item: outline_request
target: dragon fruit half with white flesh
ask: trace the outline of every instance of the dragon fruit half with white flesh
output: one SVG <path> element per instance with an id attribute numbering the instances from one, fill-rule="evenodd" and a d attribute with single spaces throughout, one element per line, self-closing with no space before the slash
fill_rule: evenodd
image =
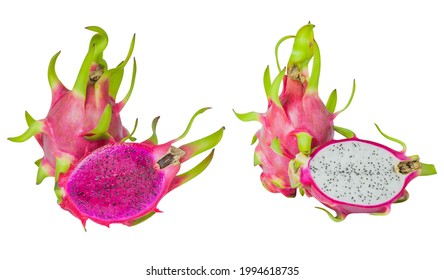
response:
<path id="1" fill-rule="evenodd" d="M 224 131 L 223 127 L 214 133 L 201 139 L 176 148 L 173 144 L 186 136 L 196 116 L 209 108 L 203 108 L 195 113 L 183 134 L 177 138 L 162 144 L 158 144 L 156 129 L 158 118 L 153 119 L 153 135 L 147 140 L 140 143 L 117 142 L 106 145 L 87 154 L 76 164 L 71 166 L 66 173 L 61 173 L 55 189 L 60 206 L 71 213 L 81 221 L 84 227 L 88 219 L 102 225 L 108 226 L 113 223 L 119 223 L 131 226 L 144 221 L 159 211 L 156 204 L 169 192 L 200 174 L 211 162 L 214 150 L 198 164 L 187 172 L 177 175 L 181 164 L 193 157 L 216 146 L 221 139 Z"/>
<path id="2" fill-rule="evenodd" d="M 297 188 L 291 185 L 288 174 L 288 167 L 290 162 L 300 152 L 308 155 L 312 148 L 328 142 L 333 139 L 334 131 L 338 128 L 333 125 L 333 121 L 337 115 L 346 109 L 352 101 L 355 89 L 354 83 L 351 96 L 346 106 L 342 110 L 334 112 L 337 101 L 337 94 L 335 89 L 331 94 L 325 106 L 318 94 L 318 87 L 321 63 L 319 48 L 314 38 L 313 31 L 314 25 L 308 24 L 300 29 L 295 36 L 285 36 L 276 44 L 276 57 L 279 73 L 271 83 L 269 67 L 266 68 L 264 76 L 264 85 L 269 109 L 264 113 L 251 112 L 242 114 L 236 113 L 237 117 L 243 121 L 259 121 L 263 127 L 254 135 L 252 144 L 259 140 L 254 155 L 254 164 L 262 167 L 261 181 L 265 188 L 272 192 L 281 193 L 288 197 L 295 197 Z M 280 69 L 277 53 L 280 45 L 283 41 L 294 38 L 294 43 L 291 55 L 286 68 Z M 311 76 L 308 69 L 309 62 L 313 59 Z M 280 84 L 283 80 L 283 92 L 279 95 Z"/>
<path id="3" fill-rule="evenodd" d="M 130 59 L 134 48 L 135 36 L 133 36 L 127 57 L 116 67 L 109 70 L 106 62 L 103 58 L 103 53 L 108 43 L 108 36 L 104 30 L 96 26 L 85 28 L 97 33 L 91 39 L 88 51 L 84 59 L 72 90 L 67 89 L 58 78 L 55 69 L 55 65 L 60 52 L 56 53 L 50 61 L 48 69 L 48 78 L 52 93 L 52 102 L 46 118 L 37 121 L 25 112 L 26 121 L 29 128 L 20 136 L 7 138 L 14 142 L 23 142 L 34 136 L 43 149 L 44 154 L 43 158 L 36 161 L 38 167 L 37 184 L 41 183 L 43 179 L 49 176 L 57 176 L 61 172 L 66 171 L 70 165 L 74 164 L 84 156 L 85 152 L 94 150 L 109 143 L 111 139 L 119 141 L 129 136 L 127 129 L 121 123 L 120 113 L 130 97 L 134 85 L 136 70 L 136 64 L 134 59 L 132 79 L 130 87 L 128 92 L 121 102 L 116 102 L 116 96 L 122 81 L 125 66 Z"/>
<path id="4" fill-rule="evenodd" d="M 310 156 L 299 154 L 291 163 L 292 168 L 290 174 L 292 181 L 299 187 L 303 188 L 308 196 L 312 196 L 322 203 L 336 212 L 336 216 L 323 208 L 317 207 L 325 212 L 335 221 L 342 221 L 348 214 L 355 213 L 388 214 L 393 203 L 402 202 L 408 199 L 409 195 L 406 188 L 410 181 L 419 176 L 432 175 L 437 173 L 433 164 L 420 163 L 418 155 L 406 156 L 406 146 L 403 142 L 384 133 L 376 126 L 379 132 L 386 138 L 400 144 L 404 148 L 400 151 L 396 151 L 379 143 L 359 139 L 349 130 L 342 130 L 341 133 L 348 138 L 340 140 L 333 140 L 316 148 Z"/>

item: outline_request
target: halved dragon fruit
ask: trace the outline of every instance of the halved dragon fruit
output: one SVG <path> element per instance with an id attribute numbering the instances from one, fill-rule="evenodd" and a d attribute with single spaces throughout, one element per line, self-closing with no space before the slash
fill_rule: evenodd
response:
<path id="1" fill-rule="evenodd" d="M 83 157 L 86 151 L 92 151 L 110 142 L 111 138 L 119 141 L 128 136 L 128 130 L 121 124 L 120 113 L 130 97 L 134 84 L 136 72 L 135 59 L 130 89 L 121 102 L 116 102 L 116 96 L 122 81 L 124 69 L 132 54 L 135 41 L 134 35 L 126 59 L 113 69 L 108 69 L 107 64 L 103 57 L 103 53 L 108 43 L 108 36 L 104 30 L 96 26 L 86 27 L 86 29 L 96 32 L 90 43 L 88 52 L 83 62 L 72 90 L 68 90 L 60 81 L 55 70 L 55 64 L 60 52 L 54 55 L 49 63 L 48 74 L 49 83 L 52 91 L 52 102 L 46 118 L 41 120 L 35 120 L 25 111 L 26 120 L 29 127 L 21 136 L 7 138 L 14 142 L 23 142 L 34 136 L 43 149 L 44 154 L 43 158 L 36 161 L 38 167 L 37 184 L 41 183 L 43 179 L 49 176 L 56 176 Z"/>
<path id="2" fill-rule="evenodd" d="M 289 172 L 293 181 L 306 191 L 308 196 L 312 196 L 322 203 L 336 212 L 336 217 L 321 207 L 334 221 L 342 221 L 349 213 L 361 213 L 384 214 L 389 213 L 392 203 L 406 201 L 409 196 L 406 188 L 409 182 L 418 176 L 437 174 L 434 165 L 419 162 L 419 156 L 406 156 L 406 145 L 401 141 L 385 134 L 377 127 L 380 133 L 386 138 L 401 144 L 403 148 L 400 152 L 375 142 L 358 139 L 351 131 L 345 130 L 340 131 L 349 138 L 331 141 L 315 149 L 310 157 L 300 153 L 291 163 L 293 172 Z"/>
<path id="3" fill-rule="evenodd" d="M 181 164 L 200 153 L 212 148 L 221 140 L 224 128 L 204 138 L 181 146 L 177 148 L 171 145 L 186 136 L 195 117 L 209 108 L 203 108 L 195 113 L 191 119 L 184 133 L 179 137 L 163 144 L 158 145 L 156 130 L 158 118 L 153 119 L 153 135 L 147 140 L 141 143 L 111 143 L 89 153 L 75 165 L 71 166 L 66 173 L 61 174 L 55 189 L 60 206 L 81 220 L 84 227 L 88 219 L 108 227 L 111 223 L 120 223 L 130 226 L 143 222 L 158 211 L 157 204 L 169 192 L 200 174 L 211 162 L 214 150 L 202 161 L 198 165 L 181 175 L 177 175 Z"/>
<path id="4" fill-rule="evenodd" d="M 291 185 L 288 175 L 288 168 L 290 161 L 300 152 L 308 155 L 312 148 L 328 142 L 333 139 L 335 127 L 333 121 L 337 115 L 345 110 L 351 103 L 355 89 L 355 84 L 353 84 L 352 95 L 344 109 L 334 112 L 337 101 L 337 94 L 335 89 L 331 94 L 325 106 L 318 94 L 318 87 L 321 65 L 319 48 L 314 38 L 313 31 L 314 25 L 308 24 L 300 29 L 295 36 L 285 36 L 276 45 L 276 57 L 279 74 L 271 83 L 269 67 L 266 68 L 264 76 L 264 85 L 268 103 L 268 110 L 264 113 L 253 112 L 242 114 L 235 113 L 238 118 L 243 121 L 259 121 L 263 127 L 254 135 L 252 144 L 258 141 L 254 156 L 254 164 L 262 167 L 261 181 L 265 188 L 272 192 L 281 193 L 288 197 L 294 197 L 297 189 Z M 289 61 L 286 69 L 280 69 L 277 53 L 281 42 L 294 37 L 294 43 Z M 308 64 L 313 57 L 311 76 L 309 75 Z M 283 90 L 279 96 L 279 87 L 283 79 Z"/>

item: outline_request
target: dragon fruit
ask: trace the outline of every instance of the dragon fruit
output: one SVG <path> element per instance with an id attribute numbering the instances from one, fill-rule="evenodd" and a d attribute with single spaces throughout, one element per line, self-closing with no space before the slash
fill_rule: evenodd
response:
<path id="1" fill-rule="evenodd" d="M 108 227 L 111 223 L 119 223 L 131 226 L 144 221 L 159 211 L 156 204 L 169 192 L 200 174 L 211 162 L 214 150 L 202 161 L 189 171 L 177 176 L 181 164 L 198 154 L 212 148 L 221 140 L 224 128 L 204 138 L 181 146 L 177 148 L 172 145 L 186 136 L 195 117 L 209 108 L 203 108 L 195 113 L 191 119 L 184 133 L 179 137 L 163 144 L 158 145 L 156 130 L 158 118 L 153 119 L 153 136 L 141 143 L 131 143 L 117 142 L 106 145 L 89 153 L 75 165 L 71 166 L 66 173 L 61 174 L 55 189 L 60 206 L 82 221 L 84 228 L 88 219 Z"/>
<path id="2" fill-rule="evenodd" d="M 60 173 L 65 171 L 83 157 L 86 151 L 92 151 L 110 142 L 110 138 L 119 141 L 130 136 L 126 128 L 122 126 L 119 114 L 129 99 L 134 85 L 136 70 L 135 59 L 130 89 L 122 101 L 116 102 L 116 96 L 122 81 L 124 69 L 132 54 L 135 41 L 134 35 L 126 59 L 113 69 L 108 69 L 107 64 L 103 57 L 103 53 L 108 43 L 108 36 L 104 30 L 96 26 L 85 28 L 97 33 L 91 39 L 87 54 L 83 62 L 72 90 L 67 89 L 60 81 L 55 70 L 55 65 L 60 52 L 56 53 L 50 61 L 48 71 L 48 78 L 52 93 L 52 102 L 46 118 L 41 120 L 36 120 L 30 116 L 28 112 L 24 114 L 29 128 L 20 136 L 7 138 L 14 142 L 23 142 L 34 136 L 42 148 L 44 153 L 43 158 L 36 161 L 38 171 L 36 183 L 40 184 L 47 176 L 56 176 Z"/>
<path id="3" fill-rule="evenodd" d="M 326 143 L 332 140 L 335 130 L 342 129 L 333 125 L 333 121 L 337 115 L 346 109 L 351 103 L 355 89 L 355 84 L 353 84 L 352 94 L 345 108 L 334 113 L 337 101 L 337 94 L 335 89 L 331 94 L 326 105 L 320 99 L 318 93 L 318 87 L 320 72 L 320 55 L 319 48 L 314 38 L 313 31 L 314 25 L 309 24 L 302 27 L 295 36 L 285 36 L 277 43 L 275 52 L 279 73 L 272 83 L 268 66 L 264 75 L 264 86 L 268 102 L 268 110 L 264 113 L 251 112 L 243 114 L 235 113 L 238 118 L 243 121 L 259 121 L 263 127 L 254 135 L 252 145 L 258 140 L 254 156 L 254 164 L 262 167 L 261 181 L 266 189 L 275 193 L 281 193 L 288 197 L 294 197 L 296 193 L 296 187 L 292 186 L 288 174 L 288 167 L 290 162 L 299 153 L 309 154 L 312 148 Z M 280 69 L 277 53 L 281 42 L 294 37 L 294 43 L 289 61 L 286 68 Z M 313 57 L 311 76 L 309 75 L 308 64 Z M 279 88 L 283 80 L 283 92 L 279 96 Z"/>
<path id="4" fill-rule="evenodd" d="M 333 140 L 316 148 L 309 158 L 301 152 L 291 163 L 290 174 L 293 182 L 303 189 L 308 196 L 312 196 L 322 203 L 336 212 L 336 217 L 325 209 L 317 207 L 323 210 L 335 221 L 343 221 L 349 213 L 355 213 L 388 214 L 392 204 L 398 202 L 402 202 L 408 199 L 409 195 L 406 189 L 409 182 L 418 176 L 432 175 L 437 173 L 434 165 L 419 162 L 419 156 L 406 156 L 406 145 L 401 141 L 385 134 L 376 126 L 379 132 L 386 138 L 402 145 L 402 151 L 397 151 L 376 142 L 358 139 L 353 132 L 346 130 L 341 131 L 348 138 L 340 140 Z"/>

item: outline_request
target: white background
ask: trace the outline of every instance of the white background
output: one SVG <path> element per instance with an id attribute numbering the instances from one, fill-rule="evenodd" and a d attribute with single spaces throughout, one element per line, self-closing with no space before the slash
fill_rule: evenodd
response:
<path id="1" fill-rule="evenodd" d="M 438 279 L 442 274 L 444 224 L 442 215 L 443 175 L 417 178 L 407 187 L 412 197 L 406 203 L 394 205 L 389 216 L 351 215 L 343 223 L 334 223 L 322 212 L 313 207 L 321 205 L 314 199 L 302 197 L 291 199 L 264 191 L 259 179 L 260 167 L 253 167 L 253 148 L 248 143 L 260 124 L 239 122 L 230 110 L 263 112 L 267 108 L 261 78 L 266 65 L 270 65 L 273 76 L 277 74 L 273 53 L 275 44 L 282 36 L 293 34 L 309 20 L 316 25 L 315 36 L 320 46 L 323 61 L 319 95 L 325 101 L 333 88 L 338 88 L 340 108 L 348 99 L 354 77 L 357 84 L 356 96 L 350 108 L 336 119 L 336 124 L 353 129 L 360 137 L 382 142 L 398 149 L 379 135 L 373 125 L 376 121 L 384 131 L 405 141 L 411 154 L 419 154 L 425 162 L 435 163 L 439 173 L 443 171 L 442 157 L 443 115 L 444 19 L 441 6 L 432 1 L 403 1 L 396 4 L 385 1 L 368 1 L 367 5 L 354 1 L 164 1 L 94 1 L 63 3 L 59 1 L 11 1 L 0 4 L 0 71 L 2 104 L 0 137 L 2 183 L 0 189 L 1 236 L 0 241 L 0 279 L 155 279 L 144 274 L 148 267 L 197 267 L 238 269 L 242 266 L 300 266 L 300 276 L 268 277 L 275 279 Z M 135 52 L 139 69 L 133 94 L 123 113 L 123 121 L 128 128 L 139 117 L 138 139 L 149 137 L 152 118 L 161 114 L 158 130 L 160 140 L 166 141 L 182 133 L 190 116 L 200 107 L 214 107 L 197 120 L 185 143 L 211 133 L 224 125 L 226 130 L 211 165 L 202 175 L 166 196 L 158 206 L 164 212 L 135 227 L 113 225 L 108 228 L 89 222 L 85 233 L 79 221 L 56 204 L 51 177 L 35 187 L 36 168 L 32 162 L 43 155 L 34 139 L 22 144 L 11 143 L 5 138 L 21 134 L 26 128 L 24 110 L 39 119 L 45 117 L 50 103 L 50 92 L 46 76 L 47 66 L 52 55 L 62 49 L 56 68 L 62 82 L 68 87 L 72 86 L 93 33 L 82 28 L 91 25 L 102 26 L 110 36 L 105 58 L 111 67 L 125 58 L 133 32 L 137 34 Z M 119 96 L 123 98 L 130 81 L 130 62 Z M 280 53 L 283 65 L 286 61 L 291 43 L 284 43 Z M 260 277 L 242 277 L 238 275 L 218 279 L 264 279 Z M 159 277 L 156 279 L 174 279 L 178 277 Z"/>

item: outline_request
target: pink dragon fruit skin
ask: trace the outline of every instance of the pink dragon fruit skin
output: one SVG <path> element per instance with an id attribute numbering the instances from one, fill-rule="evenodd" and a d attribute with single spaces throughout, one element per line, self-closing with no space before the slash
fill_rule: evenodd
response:
<path id="1" fill-rule="evenodd" d="M 300 168 L 297 173 L 293 174 L 300 183 L 308 196 L 313 196 L 323 204 L 336 212 L 336 217 L 325 209 L 318 207 L 329 215 L 333 221 L 342 221 L 351 213 L 389 214 L 392 203 L 402 202 L 408 199 L 409 195 L 406 189 L 407 185 L 416 177 L 437 174 L 434 165 L 419 162 L 419 156 L 406 156 L 406 147 L 403 142 L 385 134 L 377 127 L 383 136 L 404 146 L 401 151 L 397 151 L 378 143 L 359 139 L 352 133 L 347 133 L 348 139 L 333 140 L 317 148 L 309 157 L 304 159 L 305 155 L 297 156 Z"/>
<path id="2" fill-rule="evenodd" d="M 129 51 L 125 60 L 116 67 L 108 70 L 106 62 L 103 58 L 103 54 L 108 42 L 108 37 L 104 30 L 95 26 L 86 28 L 97 33 L 92 37 L 87 55 L 84 60 L 72 90 L 67 89 L 60 81 L 55 71 L 55 64 L 60 52 L 53 56 L 48 67 L 48 78 L 52 93 L 52 100 L 50 109 L 45 119 L 35 121 L 26 111 L 25 116 L 29 128 L 22 135 L 8 139 L 14 142 L 23 142 L 34 136 L 43 149 L 44 157 L 36 162 L 38 166 L 37 184 L 41 183 L 43 179 L 49 176 L 56 176 L 84 156 L 85 152 L 94 150 L 108 143 L 112 137 L 116 142 L 128 137 L 128 130 L 121 124 L 120 113 L 130 96 L 134 85 L 136 70 L 135 59 L 131 87 L 123 100 L 117 103 L 115 99 L 123 77 L 124 69 L 131 56 L 134 47 L 135 37 L 133 37 Z"/>
<path id="3" fill-rule="evenodd" d="M 295 197 L 297 188 L 291 184 L 288 175 L 288 167 L 290 162 L 300 151 L 308 155 L 312 148 L 323 144 L 333 139 L 335 127 L 332 122 L 336 116 L 347 108 L 353 97 L 355 87 L 354 85 L 352 95 L 345 108 L 335 113 L 337 94 L 334 90 L 325 106 L 318 94 L 318 86 L 320 71 L 320 56 L 319 49 L 313 35 L 314 25 L 308 24 L 301 28 L 295 36 L 287 36 L 280 40 L 276 48 L 276 53 L 281 42 L 290 38 L 295 38 L 292 53 L 286 69 L 281 70 L 278 63 L 279 74 L 271 83 L 269 68 L 266 68 L 264 76 L 264 85 L 268 101 L 268 109 L 264 114 L 253 112 L 235 115 L 242 121 L 259 121 L 263 127 L 256 133 L 253 139 L 253 143 L 258 139 L 258 144 L 255 150 L 255 165 L 259 165 L 262 169 L 261 180 L 266 189 L 275 193 L 281 193 L 288 197 Z M 308 73 L 308 64 L 313 57 L 313 65 L 311 77 Z M 278 95 L 280 84 L 283 79 L 283 86 L 282 93 Z"/>
<path id="4" fill-rule="evenodd" d="M 111 143 L 89 153 L 75 165 L 71 166 L 66 172 L 60 175 L 56 189 L 60 206 L 82 221 L 84 228 L 88 219 L 102 225 L 108 226 L 113 223 L 119 223 L 130 226 L 143 222 L 158 211 L 157 204 L 169 192 L 200 174 L 211 162 L 214 150 L 202 161 L 195 167 L 181 175 L 177 175 L 181 164 L 198 154 L 214 147 L 221 140 L 224 128 L 202 139 L 175 148 L 172 144 L 186 136 L 195 117 L 209 108 L 203 108 L 193 116 L 185 132 L 179 137 L 171 141 L 158 145 L 156 133 L 157 117 L 153 122 L 153 136 L 141 143 Z"/>

